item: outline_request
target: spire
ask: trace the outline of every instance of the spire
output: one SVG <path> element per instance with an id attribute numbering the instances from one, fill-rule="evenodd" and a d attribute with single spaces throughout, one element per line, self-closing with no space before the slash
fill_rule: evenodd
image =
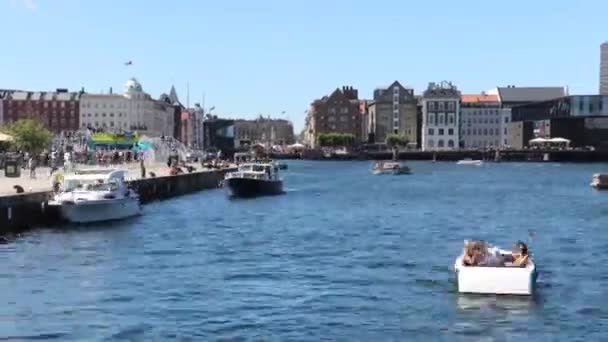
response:
<path id="1" fill-rule="evenodd" d="M 177 93 L 174 86 L 172 84 L 172 86 L 169 93 L 169 97 L 170 99 L 173 104 L 179 103 L 179 101 Z"/>

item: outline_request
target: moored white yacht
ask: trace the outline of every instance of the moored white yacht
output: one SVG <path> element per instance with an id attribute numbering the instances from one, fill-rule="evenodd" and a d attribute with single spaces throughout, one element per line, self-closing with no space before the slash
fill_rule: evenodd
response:
<path id="1" fill-rule="evenodd" d="M 398 162 L 391 162 L 379 161 L 374 164 L 373 171 L 374 175 L 396 175 L 411 174 L 411 170 L 409 167 Z"/>
<path id="2" fill-rule="evenodd" d="M 48 205 L 59 206 L 62 218 L 72 223 L 88 223 L 121 219 L 139 215 L 141 211 L 141 206 L 138 194 L 128 188 L 125 179 L 128 171 L 111 169 L 83 169 L 64 176 L 62 189 Z"/>

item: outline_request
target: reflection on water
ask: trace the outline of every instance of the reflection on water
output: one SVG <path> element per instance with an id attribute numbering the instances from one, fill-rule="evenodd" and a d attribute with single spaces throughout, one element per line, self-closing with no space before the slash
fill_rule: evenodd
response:
<path id="1" fill-rule="evenodd" d="M 541 294 L 537 292 L 532 296 L 499 295 L 483 295 L 461 294 L 457 294 L 456 302 L 458 309 L 466 311 L 477 310 L 485 310 L 508 311 L 519 314 L 527 314 L 534 310 L 539 308 L 541 304 Z"/>

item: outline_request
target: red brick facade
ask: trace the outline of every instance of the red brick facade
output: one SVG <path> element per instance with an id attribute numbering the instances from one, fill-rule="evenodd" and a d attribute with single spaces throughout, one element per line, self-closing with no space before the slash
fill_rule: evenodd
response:
<path id="1" fill-rule="evenodd" d="M 80 122 L 79 103 L 80 93 L 70 93 L 66 91 L 50 92 L 34 92 L 17 91 L 9 93 L 3 100 L 4 114 L 4 123 L 10 123 L 22 119 L 33 119 L 39 121 L 55 134 L 63 132 L 73 132 L 78 130 L 80 126 Z"/>

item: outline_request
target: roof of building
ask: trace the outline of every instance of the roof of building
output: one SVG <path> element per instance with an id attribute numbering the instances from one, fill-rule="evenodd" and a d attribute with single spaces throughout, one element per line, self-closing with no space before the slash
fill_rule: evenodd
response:
<path id="1" fill-rule="evenodd" d="M 498 96 L 496 95 L 480 94 L 462 94 L 461 97 L 461 102 L 466 103 L 483 103 L 494 102 L 498 102 Z"/>
<path id="2" fill-rule="evenodd" d="M 497 88 L 499 96 L 501 102 L 539 102 L 561 97 L 566 96 L 566 90 L 562 87 L 519 87 L 511 86 L 509 87 L 499 87 Z"/>

